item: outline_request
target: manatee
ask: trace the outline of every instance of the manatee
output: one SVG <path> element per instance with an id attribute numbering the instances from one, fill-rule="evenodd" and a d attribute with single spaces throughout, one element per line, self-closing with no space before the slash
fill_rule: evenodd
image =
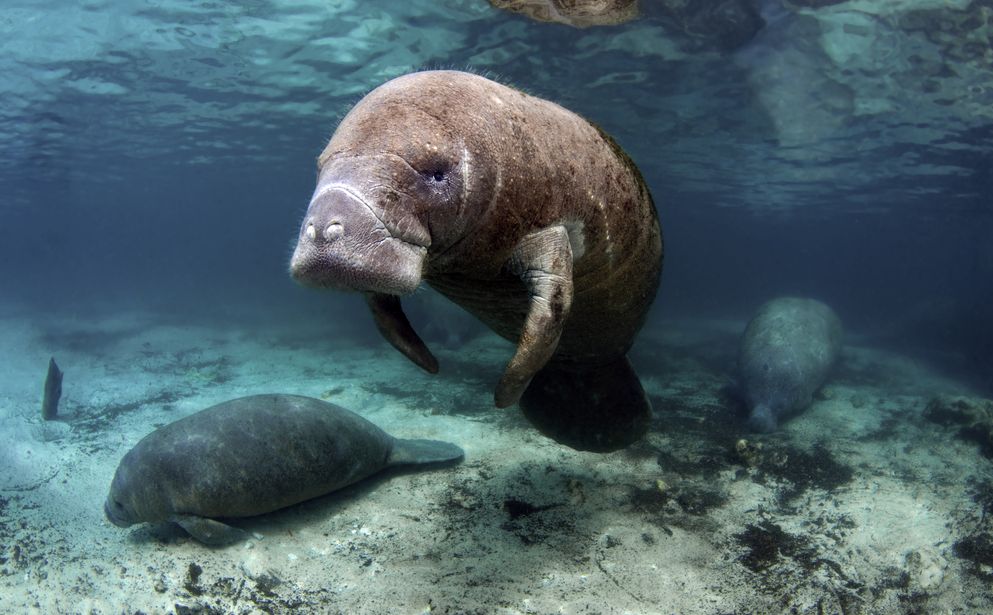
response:
<path id="1" fill-rule="evenodd" d="M 217 520 L 252 516 L 267 513 L 335 491 L 392 466 L 439 463 L 461 459 L 464 451 L 451 443 L 429 440 L 396 439 L 362 417 L 339 406 L 316 399 L 292 395 L 272 394 L 250 396 L 223 402 L 159 428 L 143 438 L 121 459 L 104 506 L 107 519 L 121 528 L 140 522 L 176 522 L 197 540 L 210 545 L 228 544 L 245 536 L 242 531 Z"/>
<path id="2" fill-rule="evenodd" d="M 827 305 L 813 299 L 785 297 L 775 299 L 763 304 L 747 326 L 742 338 L 738 356 L 739 387 L 750 412 L 749 425 L 757 431 L 768 432 L 775 429 L 779 421 L 804 410 L 811 402 L 812 396 L 824 383 L 832 367 L 839 357 L 842 341 L 842 328 L 839 319 Z"/>
<path id="3" fill-rule="evenodd" d="M 611 451 L 634 442 L 647 429 L 651 407 L 626 355 L 657 292 L 662 264 L 662 235 L 654 204 L 639 170 L 619 146 L 601 129 L 563 107 L 473 74 L 454 71 L 425 71 L 399 77 L 373 90 L 345 116 L 318 159 L 318 183 L 302 223 L 290 266 L 291 277 L 307 286 L 364 292 L 378 329 L 392 345 L 427 372 L 438 372 L 438 362 L 406 318 L 399 299 L 425 282 L 518 346 L 495 390 L 495 405 L 503 409 L 519 401 L 526 416 L 545 434 L 576 449 Z"/>

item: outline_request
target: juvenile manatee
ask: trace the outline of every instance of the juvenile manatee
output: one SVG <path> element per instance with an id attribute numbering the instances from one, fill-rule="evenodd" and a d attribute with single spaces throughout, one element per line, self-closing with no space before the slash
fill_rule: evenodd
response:
<path id="1" fill-rule="evenodd" d="M 270 512 L 340 489 L 394 465 L 442 463 L 462 458 L 464 452 L 455 445 L 440 441 L 396 439 L 360 416 L 334 404 L 303 396 L 272 394 L 245 397 L 221 403 L 164 426 L 147 435 L 123 457 L 113 479 L 104 509 L 108 519 L 121 528 L 140 522 L 176 522 L 200 542 L 213 545 L 230 543 L 242 537 L 243 532 L 217 520 L 221 518 L 247 517 Z"/>
<path id="2" fill-rule="evenodd" d="M 766 432 L 774 430 L 779 421 L 805 409 L 811 402 L 812 396 L 824 383 L 840 352 L 842 340 L 841 322 L 827 305 L 813 299 L 785 297 L 774 299 L 761 306 L 746 328 L 740 346 L 738 362 L 739 386 L 750 411 L 749 423 L 754 430 Z"/>
<path id="3" fill-rule="evenodd" d="M 502 409 L 519 401 L 527 417 L 544 433 L 575 448 L 604 451 L 627 446 L 646 431 L 651 407 L 626 355 L 656 293 L 662 265 L 662 236 L 654 204 L 638 169 L 618 145 L 598 127 L 562 107 L 476 75 L 454 71 L 425 71 L 393 79 L 371 92 L 346 115 L 318 159 L 318 183 L 301 226 L 289 270 L 302 285 L 364 292 L 378 328 L 390 343 L 426 371 L 437 372 L 437 361 L 411 326 L 401 308 L 399 296 L 412 293 L 423 280 L 518 347 L 495 390 L 495 404 Z"/>

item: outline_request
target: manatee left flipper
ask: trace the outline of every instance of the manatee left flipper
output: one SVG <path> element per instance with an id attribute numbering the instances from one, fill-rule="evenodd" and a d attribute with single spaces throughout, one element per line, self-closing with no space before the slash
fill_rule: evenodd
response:
<path id="1" fill-rule="evenodd" d="M 566 320 L 569 314 L 573 297 L 572 263 L 573 255 L 568 233 L 564 226 L 558 225 L 533 232 L 522 238 L 515 248 L 508 264 L 510 271 L 521 278 L 530 293 L 529 307 L 515 354 L 507 366 L 495 392 L 495 406 L 502 408 L 517 403 L 531 380 L 555 352 Z"/>
<path id="2" fill-rule="evenodd" d="M 438 372 L 438 364 L 437 360 L 414 330 L 403 311 L 399 298 L 395 296 L 381 293 L 368 293 L 365 298 L 375 320 L 377 328 L 386 340 L 404 355 L 424 370 L 433 374 Z"/>
<path id="3" fill-rule="evenodd" d="M 191 515 L 174 515 L 169 519 L 178 524 L 194 538 L 200 542 L 210 546 L 225 546 L 246 539 L 249 535 L 245 531 L 212 519 Z"/>

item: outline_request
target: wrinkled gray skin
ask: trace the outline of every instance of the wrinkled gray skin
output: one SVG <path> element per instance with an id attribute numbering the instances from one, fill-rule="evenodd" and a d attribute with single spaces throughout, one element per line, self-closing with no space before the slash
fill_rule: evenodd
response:
<path id="1" fill-rule="evenodd" d="M 457 446 L 440 441 L 395 439 L 362 417 L 334 404 L 307 397 L 275 394 L 250 396 L 221 403 L 157 429 L 143 439 L 123 457 L 113 479 L 105 507 L 106 517 L 121 528 L 140 522 L 175 522 L 204 544 L 221 545 L 243 538 L 243 532 L 216 519 L 256 516 L 335 491 L 394 465 L 448 462 L 462 458 L 463 452 Z"/>
<path id="2" fill-rule="evenodd" d="M 342 121 L 319 158 L 317 185 L 301 227 L 289 268 L 294 279 L 307 286 L 364 292 L 378 329 L 390 343 L 427 372 L 437 372 L 439 364 L 404 316 L 399 297 L 413 292 L 423 280 L 518 347 L 495 390 L 494 401 L 501 408 L 517 403 L 542 432 L 573 447 L 594 450 L 614 450 L 635 441 L 646 430 L 651 407 L 626 355 L 656 293 L 662 264 L 662 235 L 653 202 L 638 169 L 611 138 L 585 119 L 559 106 L 473 74 L 454 71 L 425 71 L 390 80 L 363 98 Z"/>
<path id="3" fill-rule="evenodd" d="M 750 411 L 749 424 L 755 431 L 766 432 L 774 430 L 780 421 L 806 408 L 811 402 L 813 394 L 823 385 L 831 369 L 839 357 L 842 340 L 842 330 L 840 321 L 831 309 L 823 303 L 810 298 L 776 298 L 763 305 L 747 326 L 741 342 L 738 363 L 740 388 Z"/>

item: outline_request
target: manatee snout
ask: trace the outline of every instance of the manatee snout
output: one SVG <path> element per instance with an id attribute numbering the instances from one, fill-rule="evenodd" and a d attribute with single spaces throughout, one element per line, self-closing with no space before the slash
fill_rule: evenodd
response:
<path id="1" fill-rule="evenodd" d="M 362 197 L 343 185 L 321 186 L 312 198 L 300 230 L 297 246 L 291 261 L 291 267 L 294 278 L 303 283 L 321 285 L 322 276 L 327 277 L 329 266 L 335 259 L 341 259 L 362 245 L 370 245 L 389 237 L 388 231 L 369 206 L 365 205 Z"/>
<path id="2" fill-rule="evenodd" d="M 374 199 L 357 191 L 346 183 L 331 181 L 319 185 L 308 207 L 290 264 L 291 276 L 305 286 L 401 295 L 413 292 L 420 283 L 426 248 L 384 223 L 382 209 Z"/>
<path id="3" fill-rule="evenodd" d="M 105 515 L 110 522 L 116 526 L 121 527 L 128 527 L 134 523 L 130 518 L 123 504 L 116 500 L 112 495 L 105 500 L 104 509 Z"/>

